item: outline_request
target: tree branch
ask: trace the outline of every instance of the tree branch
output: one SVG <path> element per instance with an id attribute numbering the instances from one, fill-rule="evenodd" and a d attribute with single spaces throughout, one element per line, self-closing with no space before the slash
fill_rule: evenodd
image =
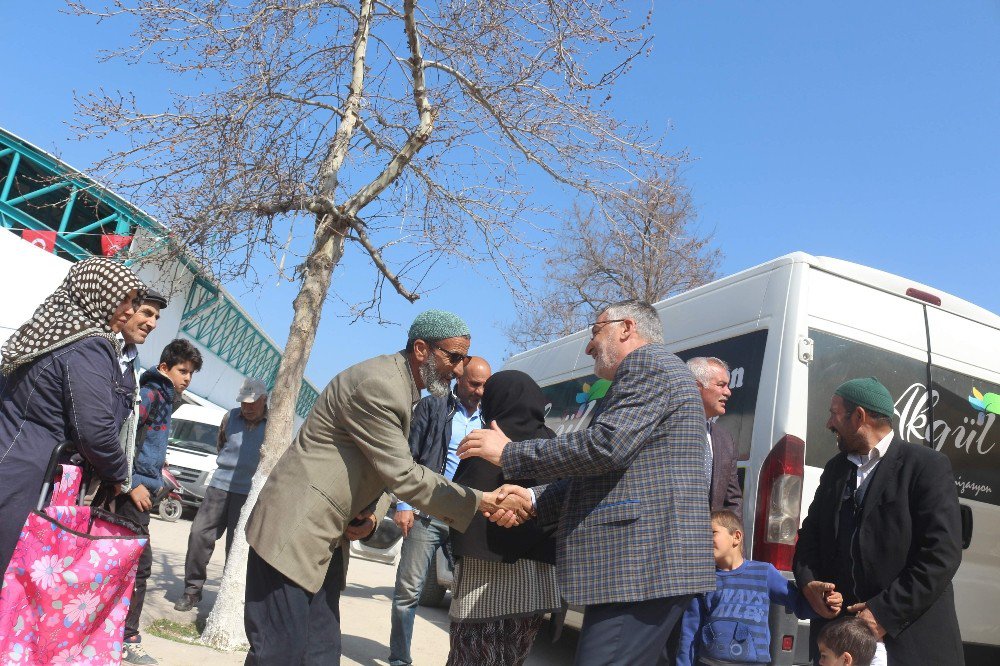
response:
<path id="1" fill-rule="evenodd" d="M 372 243 L 365 230 L 364 223 L 356 217 L 351 217 L 349 223 L 351 227 L 357 235 L 356 239 L 366 250 L 377 268 L 380 272 L 394 287 L 398 293 L 412 303 L 420 298 L 419 294 L 413 293 L 403 286 L 398 276 L 390 270 L 384 261 L 379 250 Z"/>

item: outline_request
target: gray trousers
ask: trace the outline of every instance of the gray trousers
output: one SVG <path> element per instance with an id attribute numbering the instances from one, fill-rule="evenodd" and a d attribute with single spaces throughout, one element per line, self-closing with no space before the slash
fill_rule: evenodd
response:
<path id="1" fill-rule="evenodd" d="M 206 571 L 217 541 L 226 533 L 226 552 L 227 556 L 232 544 L 240 513 L 247 498 L 246 494 L 232 493 L 209 486 L 191 526 L 185 563 L 185 593 L 199 598 L 207 576 Z"/>

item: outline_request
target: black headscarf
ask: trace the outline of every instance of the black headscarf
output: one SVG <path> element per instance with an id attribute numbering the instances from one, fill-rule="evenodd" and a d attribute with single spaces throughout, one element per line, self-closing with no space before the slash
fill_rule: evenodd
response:
<path id="1" fill-rule="evenodd" d="M 481 407 L 484 424 L 488 426 L 494 420 L 507 437 L 516 442 L 532 439 L 550 439 L 556 434 L 545 425 L 545 408 L 548 401 L 539 387 L 526 373 L 514 370 L 496 372 L 485 384 Z M 469 556 L 489 561 L 513 562 L 522 557 L 555 564 L 554 525 L 542 526 L 535 519 L 519 527 L 507 529 L 494 525 L 481 515 L 477 515 L 463 534 L 454 530 L 450 533 L 455 556 Z M 505 480 L 500 468 L 481 458 L 475 457 L 461 461 L 454 477 L 454 482 L 484 491 L 492 491 L 507 482 L 527 487 L 538 484 L 535 479 Z"/>

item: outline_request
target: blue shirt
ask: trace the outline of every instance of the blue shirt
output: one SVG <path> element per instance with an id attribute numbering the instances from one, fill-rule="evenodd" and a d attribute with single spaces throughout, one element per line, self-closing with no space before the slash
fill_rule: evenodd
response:
<path id="1" fill-rule="evenodd" d="M 681 621 L 681 634 L 676 666 L 694 666 L 702 656 L 727 663 L 762 664 L 771 663 L 768 618 L 771 603 L 783 605 L 801 619 L 815 618 L 816 614 L 792 581 L 787 580 L 769 563 L 746 560 L 742 565 L 731 571 L 716 570 L 716 591 L 696 596 L 690 603 Z"/>
<path id="2" fill-rule="evenodd" d="M 457 449 L 462 440 L 473 430 L 483 427 L 479 406 L 470 414 L 460 400 L 455 400 L 457 407 L 451 422 L 451 437 L 449 442 L 443 474 L 448 480 L 452 480 L 459 464 L 460 460 L 457 454 Z M 413 510 L 412 506 L 400 500 L 396 506 L 396 511 Z"/>

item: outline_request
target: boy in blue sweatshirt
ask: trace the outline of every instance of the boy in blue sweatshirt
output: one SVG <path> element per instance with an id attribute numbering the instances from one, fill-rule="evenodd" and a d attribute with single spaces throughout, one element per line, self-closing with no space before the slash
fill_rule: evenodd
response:
<path id="1" fill-rule="evenodd" d="M 162 350 L 158 366 L 144 372 L 139 381 L 139 417 L 136 434 L 136 451 L 133 463 L 132 488 L 116 498 L 114 509 L 116 513 L 131 520 L 141 527 L 144 534 L 149 535 L 150 513 L 153 507 L 152 498 L 163 485 L 162 470 L 165 461 L 171 415 L 175 404 L 190 384 L 193 374 L 202 368 L 202 358 L 198 349 L 186 339 L 175 339 Z M 151 544 L 147 542 L 139 561 L 132 598 L 125 624 L 122 660 L 132 664 L 157 664 L 156 660 L 144 651 L 139 630 L 139 621 L 152 562 Z"/>
<path id="2" fill-rule="evenodd" d="M 786 579 L 769 563 L 745 560 L 742 554 L 742 523 L 732 511 L 722 510 L 711 513 L 717 586 L 715 591 L 694 598 L 682 618 L 677 661 L 678 666 L 715 666 L 733 664 L 765 665 L 771 663 L 769 626 L 769 610 L 771 603 L 783 605 L 801 618 L 815 618 L 814 611 L 792 581 Z M 839 611 L 842 601 L 840 593 L 833 590 L 833 584 L 827 584 L 826 601 L 828 606 Z"/>

